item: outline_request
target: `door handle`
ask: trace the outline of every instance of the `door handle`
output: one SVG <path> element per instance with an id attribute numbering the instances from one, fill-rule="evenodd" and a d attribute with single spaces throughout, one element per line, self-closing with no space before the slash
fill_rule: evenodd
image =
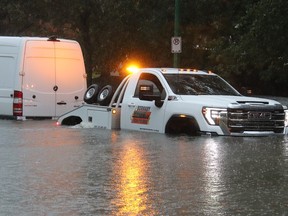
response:
<path id="1" fill-rule="evenodd" d="M 63 101 L 59 102 L 57 102 L 57 105 L 66 105 L 67 103 Z"/>
<path id="2" fill-rule="evenodd" d="M 134 103 L 130 103 L 129 105 L 128 103 L 128 107 L 132 108 L 136 106 Z"/>

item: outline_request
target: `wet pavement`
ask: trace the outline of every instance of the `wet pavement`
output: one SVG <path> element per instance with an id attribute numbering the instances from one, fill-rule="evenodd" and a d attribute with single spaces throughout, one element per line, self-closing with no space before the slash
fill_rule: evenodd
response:
<path id="1" fill-rule="evenodd" d="M 180 136 L 124 131 L 114 131 L 84 128 L 79 128 L 56 126 L 55 121 L 50 120 L 40 121 L 30 120 L 22 122 L 4 120 L 0 120 L 0 215 L 52 215 L 194 215 L 288 215 L 288 136 L 259 137 L 255 138 L 243 137 L 214 137 L 206 136 L 196 137 Z"/>

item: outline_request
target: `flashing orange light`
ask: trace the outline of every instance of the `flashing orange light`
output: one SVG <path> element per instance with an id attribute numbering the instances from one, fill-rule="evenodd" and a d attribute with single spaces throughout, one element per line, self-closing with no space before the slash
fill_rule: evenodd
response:
<path id="1" fill-rule="evenodd" d="M 131 73 L 135 73 L 139 71 L 139 67 L 136 65 L 129 65 L 131 66 L 127 67 L 127 71 Z"/>
<path id="2" fill-rule="evenodd" d="M 116 114 L 116 109 L 113 109 L 112 112 L 112 114 Z"/>

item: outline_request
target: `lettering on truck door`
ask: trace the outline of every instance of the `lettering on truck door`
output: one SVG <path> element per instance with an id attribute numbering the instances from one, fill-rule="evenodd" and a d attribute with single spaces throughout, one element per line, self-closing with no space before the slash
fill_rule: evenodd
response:
<path id="1" fill-rule="evenodd" d="M 163 86 L 158 78 L 154 75 L 150 73 L 142 73 L 140 76 L 136 86 L 134 84 L 134 93 L 132 96 L 124 97 L 122 105 L 122 110 L 126 115 L 121 117 L 121 128 L 131 130 L 148 131 L 164 133 L 165 127 L 163 124 L 164 121 L 165 109 L 167 101 L 166 100 L 166 92 Z M 153 99 L 157 99 L 157 105 Z"/>

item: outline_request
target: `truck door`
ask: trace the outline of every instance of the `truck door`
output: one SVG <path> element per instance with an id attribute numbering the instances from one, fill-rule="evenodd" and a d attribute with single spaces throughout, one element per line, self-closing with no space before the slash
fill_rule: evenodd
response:
<path id="1" fill-rule="evenodd" d="M 126 91 L 127 92 L 135 92 L 130 96 L 125 96 L 122 103 L 121 114 L 121 128 L 124 129 L 143 131 L 147 131 L 164 133 L 164 120 L 165 110 L 167 102 L 166 92 L 162 84 L 156 75 L 149 73 L 142 73 L 139 78 L 137 85 L 130 85 Z M 147 93 L 143 98 L 143 90 Z"/>

